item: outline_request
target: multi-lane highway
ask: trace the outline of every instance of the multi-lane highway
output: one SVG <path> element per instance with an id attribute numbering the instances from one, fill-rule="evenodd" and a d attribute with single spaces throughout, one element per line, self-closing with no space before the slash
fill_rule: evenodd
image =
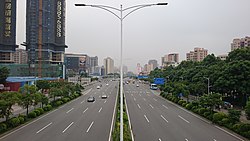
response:
<path id="1" fill-rule="evenodd" d="M 118 81 L 114 82 L 108 82 L 109 86 L 102 82 L 102 86 L 99 90 L 95 87 L 100 84 L 99 82 L 91 88 L 85 91 L 82 96 L 74 100 L 43 116 L 4 136 L 0 137 L 0 141 L 109 141 L 111 137 L 111 131 L 113 119 L 114 110 L 117 96 L 118 89 L 115 87 L 118 87 Z M 87 98 L 90 96 L 95 96 L 95 103 L 87 102 Z M 101 99 L 101 95 L 105 94 L 109 97 L 106 99 Z"/>
<path id="2" fill-rule="evenodd" d="M 149 89 L 149 86 L 141 84 L 137 88 L 135 84 L 126 84 L 124 87 L 125 96 L 129 114 L 132 126 L 132 130 L 134 137 L 134 141 L 242 141 L 243 139 L 237 135 L 235 135 L 215 125 L 180 107 L 160 97 L 153 91 Z"/>

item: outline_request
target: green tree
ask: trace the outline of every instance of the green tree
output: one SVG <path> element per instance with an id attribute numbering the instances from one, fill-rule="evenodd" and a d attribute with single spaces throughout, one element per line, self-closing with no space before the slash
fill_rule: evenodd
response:
<path id="1" fill-rule="evenodd" d="M 7 67 L 3 67 L 1 68 L 0 69 L 0 82 L 1 84 L 6 82 L 7 77 L 9 76 L 10 71 Z"/>
<path id="2" fill-rule="evenodd" d="M 49 98 L 43 94 L 41 96 L 41 102 L 42 104 L 41 105 L 43 109 L 43 106 L 48 104 L 49 102 Z"/>
<path id="3" fill-rule="evenodd" d="M 5 117 L 7 122 L 7 119 L 8 121 L 10 115 L 12 115 L 12 106 L 19 102 L 20 101 L 19 96 L 21 95 L 17 92 L 3 92 L 2 94 L 1 92 L 0 99 L 0 110 L 1 108 L 0 113 L 1 117 Z"/>
<path id="4" fill-rule="evenodd" d="M 53 96 L 54 102 L 57 96 L 62 96 L 62 90 L 59 88 L 54 87 L 56 88 L 51 88 L 49 94 L 52 98 Z"/>
<path id="5" fill-rule="evenodd" d="M 49 81 L 45 80 L 39 80 L 36 82 L 36 86 L 38 89 L 39 91 L 41 88 L 43 94 L 44 90 L 51 88 L 50 87 L 50 85 Z"/>
<path id="6" fill-rule="evenodd" d="M 240 117 L 241 113 L 241 111 L 240 110 L 230 109 L 228 111 L 228 117 L 230 122 L 234 124 L 237 122 L 239 122 Z"/>
<path id="7" fill-rule="evenodd" d="M 211 94 L 204 94 L 204 95 L 200 97 L 200 102 L 201 106 L 205 108 L 209 108 L 211 112 L 212 111 L 213 111 L 215 107 L 221 105 L 222 103 L 221 96 L 222 95 L 217 93 L 213 93 Z"/>
<path id="8" fill-rule="evenodd" d="M 20 100 L 19 103 L 21 105 L 25 108 L 26 108 L 26 114 L 28 117 L 29 106 L 33 105 L 34 103 L 34 95 L 36 92 L 36 86 L 32 85 L 31 86 L 27 85 L 25 85 L 19 89 L 19 91 L 21 94 Z"/>

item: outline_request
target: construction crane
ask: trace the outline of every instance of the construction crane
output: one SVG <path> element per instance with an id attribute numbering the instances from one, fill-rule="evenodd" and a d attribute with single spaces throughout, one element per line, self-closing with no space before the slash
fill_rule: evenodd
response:
<path id="1" fill-rule="evenodd" d="M 41 79 L 42 75 L 42 25 L 43 27 L 42 22 L 43 17 L 42 19 L 43 7 L 43 0 L 39 0 L 39 17 L 38 22 L 39 22 L 38 37 L 38 77 L 40 77 Z"/>

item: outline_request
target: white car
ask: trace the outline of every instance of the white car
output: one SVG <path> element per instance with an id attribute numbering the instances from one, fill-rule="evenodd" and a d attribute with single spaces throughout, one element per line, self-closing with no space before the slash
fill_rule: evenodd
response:
<path id="1" fill-rule="evenodd" d="M 102 95 L 101 97 L 102 99 L 106 99 L 107 97 L 107 95 Z"/>
<path id="2" fill-rule="evenodd" d="M 139 87 L 138 83 L 136 86 L 137 87 Z"/>
<path id="3" fill-rule="evenodd" d="M 97 89 L 100 89 L 100 86 L 97 86 Z"/>

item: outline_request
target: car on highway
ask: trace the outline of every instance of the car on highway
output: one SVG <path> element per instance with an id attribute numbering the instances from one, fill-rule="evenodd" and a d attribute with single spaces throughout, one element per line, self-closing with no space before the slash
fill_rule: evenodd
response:
<path id="1" fill-rule="evenodd" d="M 94 102 L 95 100 L 96 99 L 92 96 L 90 96 L 87 100 L 87 102 Z"/>
<path id="2" fill-rule="evenodd" d="M 100 86 L 98 84 L 97 89 L 100 89 Z"/>
<path id="3" fill-rule="evenodd" d="M 101 96 L 102 99 L 106 99 L 107 98 L 107 94 L 106 96 L 105 94 Z"/>
<path id="4" fill-rule="evenodd" d="M 107 83 L 106 85 L 108 86 L 110 84 Z"/>
<path id="5" fill-rule="evenodd" d="M 139 87 L 139 84 L 137 84 L 136 87 Z"/>

